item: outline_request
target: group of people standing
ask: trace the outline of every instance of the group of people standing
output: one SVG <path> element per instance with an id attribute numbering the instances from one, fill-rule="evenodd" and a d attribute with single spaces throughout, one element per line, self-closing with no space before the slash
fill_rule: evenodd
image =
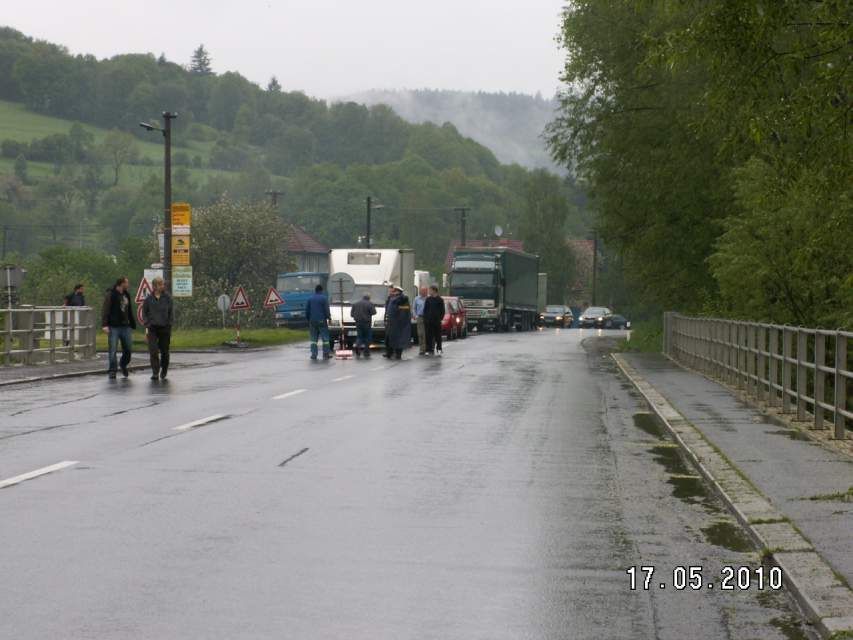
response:
<path id="1" fill-rule="evenodd" d="M 385 349 L 384 358 L 401 360 L 403 351 L 410 347 L 413 313 L 416 323 L 420 355 L 430 355 L 442 352 L 441 323 L 445 313 L 445 306 L 436 286 L 422 288 L 415 300 L 414 309 L 402 288 L 391 284 L 385 304 L 384 324 L 385 330 Z M 311 359 L 318 359 L 321 348 L 317 345 L 322 343 L 322 356 L 324 360 L 331 357 L 328 324 L 331 320 L 329 301 L 321 285 L 317 285 L 314 294 L 306 304 L 306 318 L 308 322 L 311 345 Z M 353 347 L 356 357 L 370 357 L 369 347 L 372 341 L 373 318 L 377 313 L 376 305 L 372 301 L 369 293 L 365 293 L 351 308 L 351 315 L 356 325 L 356 339 Z"/>
<path id="2" fill-rule="evenodd" d="M 136 328 L 137 324 L 129 288 L 128 278 L 121 276 L 107 292 L 103 302 L 101 314 L 103 331 L 108 335 L 108 370 L 110 379 L 116 379 L 119 368 L 124 378 L 129 376 L 128 368 L 132 355 L 132 333 Z M 166 292 L 164 280 L 158 277 L 152 280 L 152 291 L 143 302 L 141 314 L 149 350 L 150 363 L 152 371 L 151 380 L 167 379 L 170 356 L 171 328 L 174 322 L 174 306 L 171 296 Z M 120 344 L 123 352 L 119 361 L 117 352 Z"/>

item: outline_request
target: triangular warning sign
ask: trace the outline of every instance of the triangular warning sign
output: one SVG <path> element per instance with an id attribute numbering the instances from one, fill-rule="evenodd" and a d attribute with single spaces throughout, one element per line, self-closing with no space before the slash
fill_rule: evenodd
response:
<path id="1" fill-rule="evenodd" d="M 140 283 L 136 294 L 135 301 L 138 304 L 143 302 L 147 298 L 149 294 L 153 293 L 153 290 L 147 279 L 143 277 Z"/>
<path id="2" fill-rule="evenodd" d="M 279 305 L 284 304 L 284 301 L 278 292 L 274 287 L 270 287 L 263 305 L 266 308 L 273 308 Z"/>
<path id="3" fill-rule="evenodd" d="M 233 311 L 250 309 L 251 307 L 249 299 L 243 287 L 241 285 L 236 291 L 229 309 Z"/>

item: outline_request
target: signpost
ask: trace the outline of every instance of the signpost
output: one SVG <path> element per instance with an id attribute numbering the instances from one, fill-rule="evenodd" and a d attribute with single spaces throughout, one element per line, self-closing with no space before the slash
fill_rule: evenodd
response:
<path id="1" fill-rule="evenodd" d="M 153 290 L 147 278 L 143 277 L 139 284 L 135 298 L 135 302 L 138 304 L 142 303 Z"/>
<path id="2" fill-rule="evenodd" d="M 185 236 L 190 235 L 191 219 L 191 206 L 187 203 L 173 203 L 171 208 L 172 214 L 172 236 L 178 235 Z"/>
<path id="3" fill-rule="evenodd" d="M 191 297 L 193 290 L 193 275 L 192 266 L 174 266 L 172 274 L 173 276 L 173 297 Z"/>
<path id="4" fill-rule="evenodd" d="M 340 349 L 335 352 L 336 357 L 347 358 L 352 356 L 352 351 L 346 349 L 346 341 L 345 330 L 343 322 L 344 316 L 344 304 L 349 303 L 352 299 L 355 288 L 355 283 L 353 278 L 348 274 L 343 272 L 339 272 L 332 275 L 329 280 L 330 286 L 330 292 L 332 296 L 332 303 L 336 303 L 340 305 Z"/>
<path id="5" fill-rule="evenodd" d="M 190 236 L 186 235 L 184 236 L 172 236 L 171 241 L 171 246 L 172 266 L 190 266 Z"/>
<path id="6" fill-rule="evenodd" d="M 240 310 L 247 310 L 251 308 L 251 304 L 247 295 L 243 287 L 239 286 L 235 293 L 235 294 L 230 306 L 230 311 L 237 311 L 236 339 L 238 346 L 241 342 L 240 333 Z"/>
<path id="7" fill-rule="evenodd" d="M 263 304 L 264 308 L 271 309 L 275 309 L 278 305 L 284 304 L 284 300 L 283 300 L 278 292 L 274 287 L 270 287 L 264 302 Z"/>
<path id="8" fill-rule="evenodd" d="M 229 309 L 231 304 L 231 299 L 227 294 L 223 294 L 218 297 L 217 302 L 217 308 L 221 311 L 222 315 L 222 326 L 224 330 L 226 326 L 226 313 Z"/>

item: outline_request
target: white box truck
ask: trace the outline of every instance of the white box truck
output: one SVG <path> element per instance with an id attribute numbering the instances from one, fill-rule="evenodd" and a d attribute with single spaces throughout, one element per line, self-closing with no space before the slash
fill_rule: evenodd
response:
<path id="1" fill-rule="evenodd" d="M 355 325 L 351 315 L 352 304 L 362 298 L 365 293 L 370 293 L 371 299 L 377 307 L 377 313 L 373 321 L 373 335 L 375 341 L 383 341 L 385 336 L 384 309 L 389 285 L 394 284 L 403 288 L 406 295 L 412 300 L 417 294 L 415 288 L 415 252 L 410 249 L 334 249 L 330 251 L 329 268 L 329 292 L 331 314 L 330 335 L 333 340 L 338 340 L 343 330 L 345 343 L 351 348 L 356 336 Z M 345 296 L 341 303 L 339 293 L 334 290 L 337 274 L 347 274 L 355 284 L 352 293 Z"/>

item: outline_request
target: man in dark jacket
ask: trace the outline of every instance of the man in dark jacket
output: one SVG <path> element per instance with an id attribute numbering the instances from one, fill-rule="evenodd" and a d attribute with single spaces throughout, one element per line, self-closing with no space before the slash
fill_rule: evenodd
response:
<path id="1" fill-rule="evenodd" d="M 157 277 L 152 280 L 153 291 L 145 300 L 142 307 L 142 317 L 148 343 L 152 374 L 151 379 L 156 381 L 158 378 L 166 380 L 170 357 L 170 350 L 171 329 L 174 319 L 174 312 L 173 301 L 165 289 L 165 285 L 162 278 Z"/>
<path id="2" fill-rule="evenodd" d="M 68 294 L 64 297 L 64 306 L 78 306 L 80 307 L 85 306 L 84 284 L 76 284 L 72 293 Z"/>
<path id="3" fill-rule="evenodd" d="M 403 294 L 403 290 L 398 286 L 394 286 L 392 295 L 387 305 L 385 324 L 387 336 L 385 358 L 401 359 L 403 350 L 409 348 L 411 341 L 411 307 L 408 297 Z"/>
<path id="4" fill-rule="evenodd" d="M 437 286 L 431 286 L 428 296 L 424 304 L 424 320 L 426 335 L 426 351 L 431 356 L 436 348 L 440 356 L 442 352 L 442 330 L 441 326 L 443 318 L 445 314 L 445 303 L 443 299 L 439 294 Z"/>
<path id="5" fill-rule="evenodd" d="M 123 377 L 129 377 L 128 366 L 131 359 L 132 347 L 132 332 L 137 326 L 130 295 L 128 291 L 129 283 L 127 277 L 120 277 L 112 288 L 107 291 L 102 308 L 102 328 L 108 334 L 109 354 L 109 377 L 115 380 L 117 369 L 120 365 Z M 121 361 L 117 365 L 117 350 L 119 341 L 122 347 L 122 354 Z"/>
<path id="6" fill-rule="evenodd" d="M 306 306 L 306 318 L 308 322 L 311 345 L 311 359 L 316 360 L 318 356 L 317 340 L 322 340 L 323 359 L 328 359 L 330 355 L 330 341 L 328 324 L 331 318 L 328 296 L 324 295 L 322 285 L 316 285 L 315 294 L 308 299 Z"/>
<path id="7" fill-rule="evenodd" d="M 362 352 L 365 357 L 370 357 L 369 347 L 372 340 L 372 317 L 377 314 L 375 306 L 371 301 L 369 293 L 365 293 L 361 300 L 357 302 L 352 306 L 351 315 L 356 324 L 356 336 L 355 352 L 358 357 Z"/>

